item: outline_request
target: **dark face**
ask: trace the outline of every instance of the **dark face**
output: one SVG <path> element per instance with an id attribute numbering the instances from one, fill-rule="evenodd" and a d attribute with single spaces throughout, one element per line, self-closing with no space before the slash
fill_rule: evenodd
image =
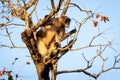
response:
<path id="1" fill-rule="evenodd" d="M 72 19 L 67 18 L 65 21 L 66 24 L 70 24 L 71 20 Z"/>
<path id="2" fill-rule="evenodd" d="M 62 16 L 59 18 L 54 18 L 52 21 L 52 23 L 55 27 L 59 28 L 64 27 L 68 28 L 70 23 L 71 19 L 66 16 Z"/>
<path id="3" fill-rule="evenodd" d="M 71 19 L 66 16 L 62 16 L 61 19 L 62 24 L 67 28 L 68 28 L 71 21 Z"/>

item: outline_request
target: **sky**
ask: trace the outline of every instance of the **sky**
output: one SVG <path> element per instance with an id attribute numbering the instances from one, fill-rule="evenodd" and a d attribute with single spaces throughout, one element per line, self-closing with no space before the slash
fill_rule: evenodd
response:
<path id="1" fill-rule="evenodd" d="M 120 24 L 119 20 L 120 18 L 119 13 L 120 15 L 120 9 L 118 9 L 120 1 L 118 0 L 108 0 L 110 1 L 104 0 L 72 0 L 70 1 L 76 3 L 83 9 L 91 10 L 102 15 L 107 16 L 108 16 L 110 21 L 106 22 L 107 23 L 101 22 L 99 23 L 98 27 L 94 28 L 91 20 L 90 20 L 82 26 L 80 33 L 79 33 L 77 41 L 73 47 L 74 49 L 77 48 L 87 45 L 92 38 L 94 36 L 98 33 L 98 29 L 99 27 L 101 32 L 107 29 L 109 29 L 104 36 L 104 38 L 102 37 L 98 38 L 94 41 L 95 45 L 97 43 L 106 43 L 108 39 L 109 40 L 112 40 L 113 44 L 113 47 L 119 52 L 116 52 L 112 49 L 109 46 L 106 50 L 103 54 L 103 55 L 105 58 L 110 57 L 105 65 L 107 66 L 104 68 L 109 68 L 113 63 L 113 56 L 117 55 L 120 51 L 119 46 L 120 48 L 120 37 L 119 33 L 120 28 Z M 29 58 L 30 55 L 27 49 L 12 49 L 4 47 L 0 48 L 0 69 L 1 71 L 4 67 L 5 68 L 8 70 L 12 70 L 14 74 L 12 75 L 19 74 L 20 76 L 18 80 L 22 79 L 25 80 L 37 80 L 37 76 L 36 72 L 35 67 L 30 57 Z M 86 66 L 86 63 L 82 56 L 82 53 L 85 53 L 84 54 L 89 61 L 95 54 L 96 56 L 96 50 L 100 49 L 98 48 L 89 48 L 87 49 L 79 50 L 75 51 L 71 51 L 69 52 L 60 59 L 58 63 L 58 70 L 71 70 L 83 68 Z M 61 74 L 57 76 L 57 80 L 94 80 L 94 79 L 82 73 L 69 73 L 67 74 Z M 9 30 L 11 32 L 13 32 L 11 37 L 16 46 L 25 46 L 21 39 L 20 33 L 24 30 L 24 27 L 17 27 L 11 26 Z M 50 7 L 50 2 L 49 0 L 40 0 L 39 4 L 41 5 L 37 6 L 37 11 L 39 19 L 42 19 L 44 16 L 45 15 L 49 13 L 49 10 L 46 9 L 46 7 Z M 119 80 L 120 76 L 120 70 L 111 70 L 111 71 L 104 73 L 97 79 L 99 80 Z M 66 15 L 70 17 L 71 19 L 74 18 L 77 20 L 81 21 L 85 16 L 85 14 L 79 11 L 77 8 L 71 7 L 68 11 Z M 100 68 L 102 62 L 98 59 L 100 59 L 99 57 L 94 63 L 93 69 L 87 70 L 93 73 L 99 72 Z M 4 44 L 11 45 L 10 42 L 7 37 L 4 36 L 0 36 L 0 44 Z M 69 32 L 69 31 L 74 28 L 78 28 L 77 25 L 74 24 L 74 20 L 72 20 L 71 24 L 69 29 L 67 29 L 65 30 Z M 18 19 L 14 19 L 16 20 L 12 20 L 16 23 L 20 22 L 19 23 L 23 24 L 25 23 Z M 34 15 L 32 17 L 35 24 L 38 21 Z M 0 30 L 0 34 L 6 34 L 5 31 L 6 30 Z M 12 63 L 14 62 L 15 58 L 19 58 L 15 63 L 13 66 Z M 3 22 L 5 22 L 6 21 L 1 18 L 0 17 L 0 23 Z M 71 39 L 71 37 L 64 42 L 62 43 L 65 44 L 66 44 L 67 41 Z M 28 65 L 26 65 L 26 61 L 27 63 L 28 61 L 32 64 Z M 0 79 L 5 78 L 7 79 L 6 76 L 2 76 Z M 57 0 L 55 1 L 57 4 Z M 1 2 L 0 5 L 1 7 Z"/>

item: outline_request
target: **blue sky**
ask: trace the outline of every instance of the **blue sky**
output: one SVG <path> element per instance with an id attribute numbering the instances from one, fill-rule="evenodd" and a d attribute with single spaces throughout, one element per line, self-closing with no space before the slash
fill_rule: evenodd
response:
<path id="1" fill-rule="evenodd" d="M 104 0 L 71 0 L 71 2 L 77 3 L 81 8 L 91 10 L 101 14 L 101 15 L 108 16 L 110 20 L 109 22 L 105 23 L 102 22 L 98 25 L 101 31 L 111 28 L 111 29 L 106 32 L 108 34 L 103 35 L 106 39 L 111 40 L 113 40 L 113 44 L 117 43 L 117 45 L 113 45 L 113 46 L 116 50 L 120 52 L 120 48 L 119 50 L 120 44 L 120 21 L 119 23 L 120 15 L 120 9 L 118 9 L 120 1 L 116 0 L 108 0 L 110 1 Z M 0 48 L 0 70 L 1 70 L 5 67 L 7 68 L 5 69 L 11 70 L 15 73 L 13 74 L 19 74 L 23 80 L 37 80 L 37 75 L 35 69 L 35 67 L 30 57 L 26 57 L 26 55 L 29 55 L 29 53 L 27 49 L 14 49 L 4 48 Z M 90 49 L 86 49 L 75 51 L 71 51 L 69 52 L 60 59 L 59 64 L 58 70 L 70 70 L 82 68 L 87 65 L 86 64 L 86 63 L 81 55 L 83 52 L 88 60 L 96 54 L 96 49 L 100 49 L 98 48 L 88 48 Z M 90 20 L 84 25 L 83 25 L 79 34 L 78 39 L 73 48 L 77 48 L 88 44 L 92 37 L 95 36 L 98 31 L 98 27 L 96 28 L 95 28 L 92 26 L 92 22 Z M 62 74 L 57 76 L 57 80 L 92 80 L 94 79 L 90 77 L 85 75 L 82 73 L 71 73 L 69 74 Z M 15 45 L 22 46 L 20 45 L 24 46 L 24 44 L 21 39 L 20 33 L 24 30 L 24 27 L 14 27 L 10 26 L 13 27 L 9 29 L 10 32 L 14 32 L 12 34 L 12 40 L 14 41 Z M 120 70 L 113 70 L 106 73 L 105 73 L 98 78 L 98 80 L 119 80 L 120 74 Z M 38 16 L 39 18 L 43 18 L 44 16 L 45 15 L 49 13 L 49 12 L 50 11 L 46 10 L 46 6 L 50 7 L 49 2 L 49 0 L 44 0 L 40 0 L 41 3 L 39 7 L 38 5 L 38 11 L 37 11 L 39 15 Z M 81 19 L 85 17 L 84 13 L 82 13 L 76 8 L 71 7 L 68 11 L 67 14 L 70 18 L 74 18 L 80 21 Z M 107 48 L 103 55 L 105 57 L 109 57 L 107 64 L 106 62 L 106 67 L 110 67 L 113 62 L 113 56 L 117 55 L 117 53 L 113 50 L 111 48 Z M 99 71 L 99 69 L 101 62 L 100 60 L 96 60 L 94 66 L 95 67 L 88 71 L 90 71 L 94 73 L 98 71 Z M 6 44 L 11 45 L 7 38 L 3 36 L 1 36 L 0 40 L 0 44 Z M 106 42 L 106 40 L 102 38 L 98 38 L 94 43 L 102 43 Z M 78 27 L 74 24 L 72 23 L 74 22 L 73 19 L 69 29 L 67 29 L 67 31 Z M 16 65 L 12 66 L 12 63 L 17 56 L 19 58 L 15 64 Z M 17 22 L 23 23 L 23 22 L 17 19 L 15 19 L 14 22 L 19 23 Z M 35 24 L 37 20 L 35 16 L 33 16 L 33 20 Z M 2 30 L 1 29 L 0 34 L 6 34 L 4 30 Z M 29 61 L 32 63 L 30 65 L 26 65 L 26 62 Z M 4 23 L 3 19 L 0 18 L 0 21 Z M 67 39 L 70 40 L 70 39 L 71 38 Z M 0 79 L 2 78 L 1 76 Z M 0 5 L 1 7 L 1 3 Z"/>

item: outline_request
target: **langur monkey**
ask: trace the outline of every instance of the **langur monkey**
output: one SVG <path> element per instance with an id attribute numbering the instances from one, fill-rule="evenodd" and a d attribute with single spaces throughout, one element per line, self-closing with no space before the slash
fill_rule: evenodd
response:
<path id="1" fill-rule="evenodd" d="M 51 19 L 48 23 L 46 23 L 44 27 L 43 27 L 38 31 L 36 36 L 38 37 L 37 42 L 37 44 L 38 50 L 41 55 L 41 56 L 46 57 L 44 56 L 50 57 L 51 55 L 55 55 L 57 52 L 57 47 L 60 47 L 60 44 L 62 36 L 65 34 L 65 27 L 68 28 L 71 20 L 66 16 L 62 16 L 59 18 L 55 18 Z"/>

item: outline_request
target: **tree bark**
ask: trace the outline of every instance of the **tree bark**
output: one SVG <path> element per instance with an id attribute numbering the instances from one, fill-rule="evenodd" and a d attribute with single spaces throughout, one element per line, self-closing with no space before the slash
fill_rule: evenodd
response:
<path id="1" fill-rule="evenodd" d="M 41 80 L 50 80 L 49 75 L 50 68 L 50 64 L 45 64 L 42 62 L 42 58 L 37 49 L 36 41 L 33 36 L 33 34 L 26 30 L 23 32 L 22 32 L 21 36 L 23 41 L 26 45 L 29 50 L 30 54 L 31 54 L 32 60 L 33 60 L 36 67 L 37 72 L 38 76 L 38 79 Z M 32 35 L 27 35 L 30 34 Z"/>
<path id="2" fill-rule="evenodd" d="M 45 63 L 44 62 L 41 56 L 38 51 L 37 46 L 37 42 L 34 38 L 33 32 L 32 32 L 29 30 L 25 30 L 25 31 L 21 33 L 21 37 L 23 41 L 26 45 L 31 55 L 31 57 L 36 67 L 36 70 L 38 75 L 38 79 L 41 80 L 50 80 L 49 73 L 51 69 L 52 71 L 51 70 L 52 74 L 51 72 L 52 78 L 52 80 L 56 80 L 56 75 L 57 67 L 57 63 L 58 59 L 56 58 L 58 58 L 56 54 L 55 57 L 52 58 L 48 60 L 47 64 Z M 63 40 L 71 35 L 76 32 L 76 29 L 71 30 L 70 32 L 66 33 L 63 39 Z M 67 49 L 66 53 L 68 51 Z M 60 52 L 59 50 L 58 52 Z"/>

